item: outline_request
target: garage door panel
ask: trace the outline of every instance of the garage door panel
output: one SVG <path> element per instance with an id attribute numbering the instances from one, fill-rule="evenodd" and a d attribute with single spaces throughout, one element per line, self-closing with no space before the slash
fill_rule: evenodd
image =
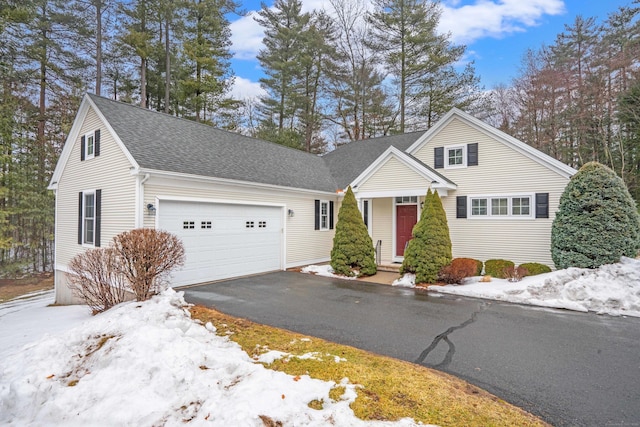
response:
<path id="1" fill-rule="evenodd" d="M 176 286 L 191 284 L 281 269 L 283 264 L 282 260 L 283 228 L 281 207 L 169 201 L 160 201 L 158 227 L 173 233 L 182 239 L 185 249 L 186 262 L 182 269 L 174 272 L 172 283 Z"/>

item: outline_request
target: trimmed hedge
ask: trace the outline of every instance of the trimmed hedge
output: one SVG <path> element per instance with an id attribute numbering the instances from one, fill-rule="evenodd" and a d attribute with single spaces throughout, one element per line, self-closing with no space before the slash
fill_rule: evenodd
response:
<path id="1" fill-rule="evenodd" d="M 485 274 L 493 277 L 502 279 L 506 278 L 505 269 L 512 268 L 516 265 L 512 261 L 501 259 L 491 259 L 484 262 L 485 270 Z"/>
<path id="2" fill-rule="evenodd" d="M 477 260 L 466 258 L 457 258 L 452 260 L 450 264 L 442 268 L 439 273 L 439 280 L 449 284 L 460 284 L 465 278 L 477 275 Z"/>
<path id="3" fill-rule="evenodd" d="M 531 276 L 552 272 L 550 271 L 552 271 L 550 267 L 546 265 L 539 263 L 524 263 L 519 266 L 527 270 L 528 274 L 526 275 Z"/>

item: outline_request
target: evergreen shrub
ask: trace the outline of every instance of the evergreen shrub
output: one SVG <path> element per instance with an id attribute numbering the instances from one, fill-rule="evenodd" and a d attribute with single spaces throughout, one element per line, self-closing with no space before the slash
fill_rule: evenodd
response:
<path id="1" fill-rule="evenodd" d="M 429 189 L 425 198 L 424 205 L 420 219 L 413 229 L 411 238 L 404 253 L 404 260 L 400 272 L 401 274 L 412 273 L 416 275 L 416 283 L 435 283 L 438 278 L 438 274 L 442 268 L 450 263 L 452 259 L 451 243 L 446 215 L 439 196 L 437 192 L 433 192 Z"/>
<path id="2" fill-rule="evenodd" d="M 376 274 L 377 270 L 374 247 L 357 205 L 357 202 L 350 186 L 346 193 L 340 208 L 336 225 L 330 264 L 335 273 L 347 276 L 367 276 Z"/>
<path id="3" fill-rule="evenodd" d="M 562 269 L 570 267 L 595 268 L 605 264 L 618 262 L 622 256 L 636 257 L 640 248 L 640 218 L 636 206 L 623 181 L 609 168 L 596 162 L 591 162 L 586 164 L 571 178 L 560 199 L 559 207 L 552 225 L 551 244 L 551 255 L 557 269 Z"/>
<path id="4" fill-rule="evenodd" d="M 439 280 L 449 284 L 461 284 L 465 278 L 477 275 L 477 260 L 466 258 L 457 258 L 452 260 L 450 264 L 443 267 L 439 273 Z"/>
<path id="5" fill-rule="evenodd" d="M 484 262 L 485 270 L 485 274 L 489 275 L 496 278 L 506 278 L 505 269 L 512 268 L 516 265 L 512 261 L 501 259 L 491 259 Z"/>
<path id="6" fill-rule="evenodd" d="M 538 263 L 524 263 L 519 266 L 527 270 L 528 273 L 527 276 L 532 276 L 551 272 L 552 271 L 550 267 L 544 264 Z"/>

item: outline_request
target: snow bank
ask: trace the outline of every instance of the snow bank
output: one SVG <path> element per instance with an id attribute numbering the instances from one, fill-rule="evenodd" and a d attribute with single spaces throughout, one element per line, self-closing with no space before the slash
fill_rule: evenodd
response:
<path id="1" fill-rule="evenodd" d="M 526 277 L 521 281 L 512 283 L 502 279 L 493 279 L 487 283 L 478 282 L 479 278 L 473 278 L 463 285 L 429 286 L 429 290 L 445 293 L 547 307 L 566 309 L 585 312 L 590 311 L 600 314 L 621 315 L 640 317 L 640 260 L 623 257 L 619 263 L 606 265 L 596 269 L 569 268 L 535 276 Z"/>
<path id="2" fill-rule="evenodd" d="M 356 275 L 351 277 L 340 275 L 335 274 L 334 271 L 330 265 L 310 265 L 301 269 L 301 272 L 304 273 L 313 274 L 326 277 L 330 277 L 343 279 L 350 280 L 355 280 L 357 279 Z"/>
<path id="3" fill-rule="evenodd" d="M 348 405 L 355 397 L 354 386 L 347 387 L 346 400 L 331 402 L 328 394 L 334 383 L 313 379 L 308 376 L 295 377 L 268 369 L 253 361 L 236 343 L 215 335 L 213 325 L 200 325 L 191 319 L 181 295 L 167 289 L 163 294 L 143 303 L 125 303 L 97 316 L 87 319 L 77 327 L 57 336 L 48 336 L 24 350 L 0 361 L 0 424 L 17 426 L 30 425 L 182 425 L 188 421 L 193 425 L 232 426 L 264 426 L 261 415 L 288 425 L 335 425 L 344 426 L 389 425 L 405 426 L 416 425 L 412 420 L 404 419 L 396 423 L 382 422 L 365 422 L 355 418 Z M 306 405 L 314 399 L 325 401 L 323 410 L 313 410 Z M 42 322 L 46 318 L 31 313 L 32 317 Z M 54 313 L 57 308 L 46 307 Z"/>

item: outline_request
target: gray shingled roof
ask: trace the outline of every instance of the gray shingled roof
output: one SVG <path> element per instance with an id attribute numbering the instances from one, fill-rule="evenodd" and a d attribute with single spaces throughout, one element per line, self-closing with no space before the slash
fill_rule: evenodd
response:
<path id="1" fill-rule="evenodd" d="M 89 94 L 91 99 L 102 113 L 141 168 L 260 183 L 289 187 L 332 192 L 346 187 L 386 150 L 392 146 L 404 152 L 425 132 L 417 132 L 393 136 L 375 138 L 346 144 L 321 157 L 265 141 L 222 130 L 203 124 Z M 426 165 L 422 165 L 446 181 L 451 182 Z"/>
<path id="2" fill-rule="evenodd" d="M 269 184 L 288 187 L 334 192 L 338 187 L 322 157 L 272 143 L 213 128 L 209 126 L 90 94 L 91 100 L 95 103 L 141 168 Z"/>
<path id="3" fill-rule="evenodd" d="M 335 150 L 323 156 L 333 176 L 340 188 L 345 188 L 391 146 L 393 146 L 404 153 L 418 138 L 424 134 L 424 131 L 391 136 L 373 138 L 359 141 L 355 141 L 339 147 Z"/>

